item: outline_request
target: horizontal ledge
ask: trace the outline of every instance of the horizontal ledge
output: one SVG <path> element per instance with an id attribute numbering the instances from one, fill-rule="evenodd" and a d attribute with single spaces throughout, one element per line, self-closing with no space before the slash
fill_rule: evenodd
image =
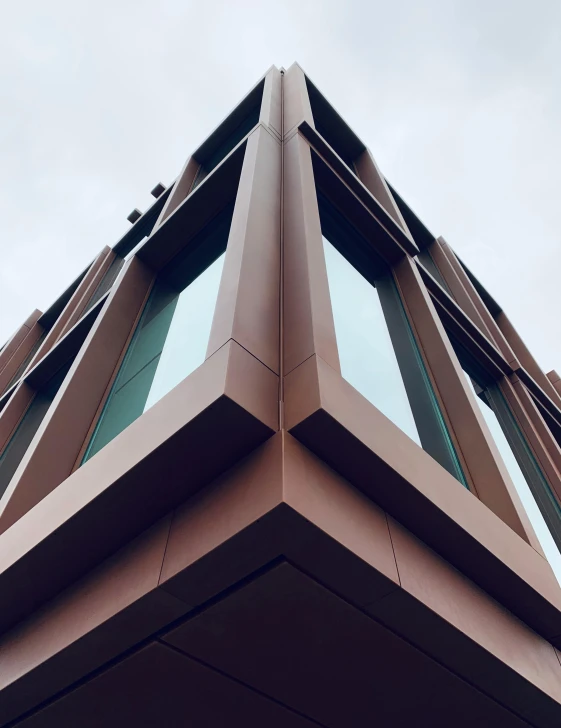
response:
<path id="1" fill-rule="evenodd" d="M 272 435 L 276 429 L 278 377 L 236 343 L 230 341 L 61 484 L 0 536 L 0 632 L 17 622 L 116 550 Z"/>
<path id="2" fill-rule="evenodd" d="M 110 292 L 109 290 L 61 337 L 37 363 L 33 368 L 28 371 L 13 384 L 0 398 L 0 412 L 5 405 L 19 384 L 24 381 L 34 388 L 37 389 L 44 385 L 57 370 L 67 362 L 69 358 L 76 354 L 86 338 L 88 333 L 101 310 Z"/>
<path id="3" fill-rule="evenodd" d="M 536 399 L 552 416 L 561 422 L 561 410 L 549 396 L 525 369 L 519 365 L 513 367 L 471 320 L 440 284 L 420 262 L 416 261 L 417 267 L 431 296 L 448 318 L 454 327 L 454 332 L 464 344 L 468 341 L 468 348 L 473 352 L 476 348 L 475 355 L 482 355 L 490 370 L 495 376 L 508 375 L 516 373 Z"/>
<path id="4" fill-rule="evenodd" d="M 302 121 L 297 129 L 319 156 L 345 183 L 360 200 L 399 249 L 401 256 L 404 251 L 413 256 L 418 254 L 419 250 L 373 195 L 360 180 L 348 167 L 317 131 L 311 127 L 307 121 Z"/>
<path id="5" fill-rule="evenodd" d="M 471 493 L 464 488 L 429 455 L 425 452 L 319 357 L 313 356 L 285 378 L 285 399 L 286 427 L 290 433 L 449 562 L 546 639 L 551 640 L 561 635 L 561 592 L 548 563 Z"/>
<path id="6" fill-rule="evenodd" d="M 513 369 L 498 350 L 472 321 L 457 303 L 431 274 L 420 262 L 416 261 L 417 267 L 424 282 L 436 306 L 445 316 L 444 325 L 449 324 L 452 331 L 465 346 L 471 352 L 479 359 L 483 358 L 492 376 L 498 377 L 511 374 Z"/>

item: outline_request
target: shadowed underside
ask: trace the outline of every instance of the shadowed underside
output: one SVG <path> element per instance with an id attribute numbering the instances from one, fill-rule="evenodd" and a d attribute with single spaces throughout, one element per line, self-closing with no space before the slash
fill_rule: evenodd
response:
<path id="1" fill-rule="evenodd" d="M 370 152 L 296 63 L 286 70 L 271 69 L 187 161 L 172 186 L 156 185 L 151 209 L 128 217 L 133 226 L 113 248 L 107 247 L 46 313 L 34 312 L 0 351 L 0 726 L 295 726 L 488 726 L 557 728 L 561 721 L 561 592 L 553 571 L 561 541 L 561 379 L 542 372 L 501 309 L 443 239 L 436 239 L 386 181 Z"/>

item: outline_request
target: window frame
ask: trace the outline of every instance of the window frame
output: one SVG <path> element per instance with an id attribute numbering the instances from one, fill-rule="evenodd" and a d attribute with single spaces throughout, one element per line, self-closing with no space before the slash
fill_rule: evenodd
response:
<path id="1" fill-rule="evenodd" d="M 204 367 L 209 377 L 207 391 L 222 390 L 230 395 L 207 417 L 220 416 L 221 408 L 237 406 L 237 410 L 216 426 L 216 433 L 239 420 L 239 431 L 225 450 L 224 459 L 271 436 L 278 425 L 279 324 L 281 171 L 281 142 L 276 133 L 271 133 L 265 121 L 279 113 L 280 73 L 276 71 L 275 83 L 269 83 L 267 116 L 222 161 L 152 232 L 123 266 L 116 282 L 103 302 L 102 310 L 57 398 L 57 407 L 50 410 L 24 470 L 20 472 L 0 515 L 0 533 L 75 472 L 100 414 L 129 341 L 157 273 L 229 202 L 236 201 L 218 297 Z M 177 385 L 187 392 L 203 376 L 196 370 Z M 98 457 L 113 459 L 116 449 L 104 448 L 83 466 L 89 471 Z M 146 427 L 142 421 L 151 414 L 150 409 L 130 426 Z M 61 448 L 59 435 L 61 426 L 70 431 Z M 41 474 L 40 490 L 32 486 L 34 476 L 39 470 Z M 248 390 L 249 380 L 257 387 L 257 394 Z M 58 452 L 56 460 L 49 456 L 55 446 Z M 86 315 L 98 310 L 99 301 Z M 128 427 L 110 445 L 127 433 Z M 200 453 L 192 453 L 194 463 Z"/>
<path id="2" fill-rule="evenodd" d="M 539 544 L 513 486 L 504 476 L 490 437 L 460 371 L 459 365 L 446 338 L 412 257 L 419 250 L 397 225 L 387 225 L 388 215 L 381 214 L 378 207 L 358 192 L 358 187 L 342 169 L 347 165 L 340 164 L 338 168 L 310 143 L 309 123 L 303 121 L 285 142 L 285 231 L 290 230 L 291 240 L 287 255 L 287 240 L 284 244 L 286 265 L 298 274 L 285 283 L 285 342 L 284 373 L 288 376 L 315 354 L 341 375 L 321 237 L 321 228 L 315 194 L 316 186 L 333 199 L 340 210 L 390 267 L 448 430 L 470 490 L 526 541 L 539 549 Z M 308 304 L 295 300 L 293 290 L 304 286 Z M 306 117 L 305 102 L 301 102 L 301 112 L 288 108 L 288 118 Z M 328 188 L 336 191 L 330 195 Z"/>

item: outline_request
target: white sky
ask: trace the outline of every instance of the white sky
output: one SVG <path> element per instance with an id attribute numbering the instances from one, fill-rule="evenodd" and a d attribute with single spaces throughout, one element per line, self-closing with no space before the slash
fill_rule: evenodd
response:
<path id="1" fill-rule="evenodd" d="M 561 172 L 561 3 L 555 1 L 483 0 L 435 0 L 388 3 L 353 0 L 289 0 L 283 3 L 119 0 L 29 1 L 4 7 L 0 51 L 0 157 L 3 171 L 1 181 L 0 344 L 35 307 L 44 310 L 105 244 L 112 245 L 128 228 L 126 216 L 134 206 L 145 210 L 151 199 L 149 191 L 157 181 L 171 182 L 188 156 L 272 63 L 288 66 L 296 59 L 373 152 L 381 168 L 433 233 L 444 236 L 501 304 L 545 370 L 561 367 L 561 236 L 558 219 Z"/>

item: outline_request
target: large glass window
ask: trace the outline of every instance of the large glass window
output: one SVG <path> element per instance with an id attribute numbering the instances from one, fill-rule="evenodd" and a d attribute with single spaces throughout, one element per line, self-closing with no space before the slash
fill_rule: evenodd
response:
<path id="1" fill-rule="evenodd" d="M 526 512 L 542 548 L 560 583 L 561 583 L 561 555 L 552 534 L 559 530 L 561 511 L 556 499 L 549 486 L 496 383 L 486 383 L 478 376 L 478 381 L 473 377 L 478 375 L 471 369 L 472 377 L 464 370 L 465 377 L 476 398 L 477 403 Z"/>
<path id="2" fill-rule="evenodd" d="M 56 395 L 72 363 L 68 362 L 37 392 L 17 428 L 0 456 L 0 497 L 4 494 L 20 462 L 23 457 Z"/>
<path id="3" fill-rule="evenodd" d="M 390 272 L 387 267 L 371 247 L 330 204 L 325 198 L 319 195 L 319 202 L 327 270 L 342 376 L 409 436 L 414 441 L 421 446 L 466 487 L 465 479 L 412 331 Z"/>
<path id="4" fill-rule="evenodd" d="M 232 210 L 228 208 L 189 243 L 186 250 L 178 256 L 159 274 L 84 457 L 85 462 L 204 362 L 220 281 Z"/>

